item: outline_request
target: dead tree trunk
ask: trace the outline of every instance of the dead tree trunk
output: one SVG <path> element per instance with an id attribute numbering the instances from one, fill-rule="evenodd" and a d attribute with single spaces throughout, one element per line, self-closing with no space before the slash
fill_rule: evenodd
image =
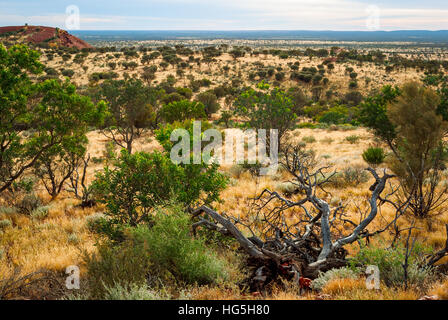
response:
<path id="1" fill-rule="evenodd" d="M 285 166 L 293 178 L 290 182 L 296 186 L 299 199 L 295 201 L 285 198 L 277 192 L 266 189 L 255 199 L 257 212 L 254 220 L 258 221 L 258 225 L 218 213 L 205 205 L 192 211 L 193 218 L 199 220 L 194 224 L 194 228 L 201 226 L 215 230 L 232 237 L 239 243 L 242 250 L 247 253 L 256 268 L 254 278 L 266 281 L 267 277 L 261 274 L 263 269 L 274 275 L 285 275 L 296 280 L 304 277 L 314 279 L 321 272 L 346 265 L 346 251 L 343 247 L 362 238 L 368 237 L 385 231 L 388 227 L 371 233 L 366 229 L 378 214 L 378 206 L 388 202 L 388 195 L 381 197 L 385 189 L 387 181 L 394 176 L 385 173 L 380 177 L 372 167 L 367 169 L 376 180 L 370 189 L 372 193 L 368 200 L 369 210 L 363 214 L 357 223 L 347 219 L 344 214 L 344 208 L 341 204 L 334 208 L 318 194 L 321 192 L 325 195 L 324 185 L 331 180 L 335 173 L 326 174 L 323 167 L 311 172 L 309 168 L 313 163 L 313 155 L 296 148 L 291 152 L 287 152 Z M 336 237 L 333 230 L 336 220 L 344 224 L 348 223 L 354 227 L 350 233 Z M 289 222 L 284 212 L 291 209 L 298 211 L 295 223 Z M 395 221 L 403 213 L 407 206 L 395 207 L 402 212 L 394 217 Z M 248 231 L 253 235 L 246 238 L 242 230 Z M 393 221 L 387 225 L 393 225 Z"/>

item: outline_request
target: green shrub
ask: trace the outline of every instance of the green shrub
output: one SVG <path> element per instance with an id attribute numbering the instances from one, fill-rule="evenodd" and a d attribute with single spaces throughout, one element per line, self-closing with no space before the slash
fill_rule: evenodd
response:
<path id="1" fill-rule="evenodd" d="M 32 211 L 30 216 L 34 219 L 38 220 L 42 220 L 46 218 L 48 215 L 50 206 L 40 206 Z"/>
<path id="2" fill-rule="evenodd" d="M 379 165 L 384 162 L 385 156 L 384 150 L 382 148 L 374 147 L 370 147 L 364 151 L 362 155 L 363 158 L 365 162 L 374 167 Z"/>
<path id="3" fill-rule="evenodd" d="M 207 115 L 211 116 L 210 115 L 217 112 L 220 108 L 220 106 L 218 102 L 217 97 L 213 92 L 204 92 L 199 94 L 195 99 L 203 105 L 204 105 L 204 109 Z"/>
<path id="4" fill-rule="evenodd" d="M 335 187 L 340 188 L 348 186 L 356 186 L 363 183 L 367 182 L 369 179 L 369 174 L 363 168 L 355 166 L 356 167 L 350 167 L 346 168 L 340 172 L 336 173 L 329 182 L 329 184 Z"/>
<path id="5" fill-rule="evenodd" d="M 315 129 L 316 127 L 316 125 L 312 123 L 308 122 L 302 122 L 297 125 L 297 128 L 302 129 L 300 128 L 304 128 Z"/>
<path id="6" fill-rule="evenodd" d="M 16 205 L 16 206 L 19 210 L 20 213 L 30 215 L 33 211 L 34 210 L 41 206 L 42 206 L 42 202 L 40 198 L 35 195 L 34 193 L 29 193 L 31 194 L 26 194 Z"/>
<path id="7" fill-rule="evenodd" d="M 357 135 L 350 135 L 345 138 L 345 141 L 349 142 L 351 144 L 357 144 L 359 141 L 361 137 Z"/>
<path id="8" fill-rule="evenodd" d="M 129 242 L 125 242 L 118 246 L 113 246 L 108 243 L 99 245 L 97 253 L 84 253 L 83 259 L 87 269 L 87 282 L 91 298 L 96 299 L 100 299 L 105 298 L 108 293 L 108 289 L 117 285 L 126 286 L 133 284 L 145 284 L 150 266 L 149 258 L 146 251 L 140 246 L 136 246 Z"/>
<path id="9" fill-rule="evenodd" d="M 202 239 L 195 239 L 191 237 L 190 230 L 191 222 L 190 217 L 179 209 L 175 208 L 171 208 L 168 215 L 160 210 L 156 216 L 154 224 L 151 228 L 144 226 L 140 226 L 134 230 L 133 236 L 136 242 L 141 244 L 148 250 L 152 264 L 159 274 L 169 273 L 177 279 L 189 283 L 205 284 L 216 283 L 227 276 L 223 261 L 217 257 L 215 253 L 206 247 Z"/>
<path id="10" fill-rule="evenodd" d="M 316 142 L 316 140 L 314 136 L 306 136 L 302 138 L 302 141 L 309 144 Z"/>
<path id="11" fill-rule="evenodd" d="M 132 283 L 128 285 L 123 285 L 119 283 L 112 286 L 105 286 L 104 300 L 168 300 L 171 298 L 170 295 L 164 292 L 157 292 L 149 288 L 146 284 L 142 284 Z"/>
<path id="12" fill-rule="evenodd" d="M 101 221 L 100 229 L 113 239 L 118 240 L 122 239 L 122 230 L 125 225 L 135 226 L 141 223 L 149 223 L 151 219 L 151 214 L 156 207 L 167 204 L 174 199 L 186 207 L 195 206 L 199 203 L 209 204 L 214 201 L 219 200 L 219 193 L 226 185 L 226 178 L 219 173 L 217 165 L 194 164 L 186 165 L 178 165 L 172 162 L 168 153 L 161 153 L 157 151 L 152 153 L 138 152 L 130 155 L 126 150 L 122 150 L 121 155 L 117 160 L 113 168 L 106 167 L 104 171 L 98 173 L 93 185 L 98 201 L 106 205 L 105 215 L 109 218 Z"/>
<path id="13" fill-rule="evenodd" d="M 404 283 L 404 272 L 403 265 L 405 261 L 405 255 L 406 249 L 402 244 L 392 248 L 385 248 L 369 246 L 362 246 L 358 253 L 349 261 L 352 268 L 362 266 L 363 268 L 369 265 L 374 265 L 379 268 L 381 280 L 388 286 L 402 287 Z M 423 260 L 424 255 L 430 253 L 432 249 L 416 243 L 409 258 L 408 277 L 409 285 L 422 288 L 424 284 L 432 279 L 433 275 L 433 270 L 430 268 L 424 268 L 419 265 Z"/>
<path id="14" fill-rule="evenodd" d="M 11 221 L 7 219 L 2 219 L 4 220 L 0 220 L 0 230 L 8 227 L 12 226 L 12 222 Z"/>
<path id="15" fill-rule="evenodd" d="M 193 102 L 185 99 L 180 101 L 174 101 L 168 104 L 163 106 L 159 113 L 161 118 L 168 123 L 172 123 L 176 121 L 182 121 L 190 119 L 205 119 L 206 117 L 205 108 L 203 104 L 199 102 Z"/>
<path id="16" fill-rule="evenodd" d="M 326 272 L 320 272 L 318 277 L 312 281 L 311 286 L 312 290 L 322 290 L 329 281 L 337 279 L 357 279 L 359 276 L 359 271 L 355 268 L 344 267 L 337 269 L 332 269 Z"/>

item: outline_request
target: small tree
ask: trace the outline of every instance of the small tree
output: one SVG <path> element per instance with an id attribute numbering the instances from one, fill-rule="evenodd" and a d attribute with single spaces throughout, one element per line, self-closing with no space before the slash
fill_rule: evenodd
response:
<path id="1" fill-rule="evenodd" d="M 180 101 L 175 101 L 163 106 L 160 110 L 159 115 L 164 121 L 168 123 L 172 123 L 176 121 L 182 121 L 190 119 L 206 119 L 206 114 L 204 110 L 204 105 L 199 102 L 195 102 L 184 99 Z"/>
<path id="2" fill-rule="evenodd" d="M 389 86 L 384 88 L 380 94 L 370 98 L 360 105 L 360 120 L 374 130 L 375 134 L 383 139 L 389 146 L 393 153 L 390 164 L 392 169 L 402 181 L 405 199 L 410 198 L 409 207 L 416 216 L 425 217 L 432 211 L 441 209 L 441 204 L 448 200 L 446 196 L 447 187 L 441 187 L 441 172 L 447 157 L 445 151 L 446 147 L 443 139 L 447 131 L 447 123 L 439 113 L 440 100 L 436 92 L 417 83 L 406 83 L 401 90 Z"/>
<path id="3" fill-rule="evenodd" d="M 161 91 L 144 86 L 140 80 L 132 79 L 127 80 L 110 80 L 103 83 L 100 88 L 96 98 L 107 100 L 109 107 L 109 115 L 106 121 L 106 126 L 102 131 L 105 136 L 113 141 L 121 147 L 127 149 L 130 154 L 132 151 L 132 145 L 136 137 L 142 133 L 140 129 L 155 126 L 156 118 L 155 108 L 162 93 Z"/>
<path id="4" fill-rule="evenodd" d="M 35 163 L 33 172 L 42 182 L 49 195 L 54 199 L 55 199 L 64 188 L 65 183 L 70 179 L 79 165 L 80 161 L 83 157 L 86 150 L 86 146 L 88 142 L 86 136 L 81 136 L 64 140 L 61 145 L 57 145 L 44 152 L 43 156 Z"/>
<path id="5" fill-rule="evenodd" d="M 217 97 L 213 92 L 203 92 L 198 95 L 196 99 L 198 101 L 204 105 L 204 109 L 207 115 L 209 116 L 212 114 L 217 112 L 220 108 L 220 106 L 218 102 Z"/>
<path id="6" fill-rule="evenodd" d="M 0 44 L 0 170 L 0 193 L 11 187 L 13 183 L 36 164 L 44 155 L 48 151 L 59 146 L 68 139 L 78 137 L 83 138 L 89 125 L 99 123 L 104 115 L 105 105 L 102 101 L 95 105 L 88 98 L 78 95 L 75 86 L 67 82 L 62 83 L 56 80 L 50 80 L 40 83 L 33 83 L 29 78 L 28 74 L 32 73 L 36 74 L 40 72 L 43 66 L 39 61 L 39 53 L 23 45 L 16 45 L 7 49 Z M 27 129 L 34 129 L 26 134 L 22 133 Z"/>
<path id="7" fill-rule="evenodd" d="M 250 89 L 242 93 L 234 102 L 234 111 L 236 115 L 241 117 L 246 121 L 245 126 L 256 129 L 264 129 L 268 131 L 274 129 L 278 129 L 279 146 L 282 138 L 287 132 L 293 128 L 297 117 L 293 110 L 295 106 L 293 100 L 282 90 L 278 88 L 269 89 L 269 85 L 262 83 L 258 85 L 258 90 Z"/>
<path id="8" fill-rule="evenodd" d="M 408 83 L 403 87 L 403 91 L 396 101 L 390 105 L 387 111 L 388 116 L 396 128 L 397 135 L 393 145 L 395 158 L 391 165 L 393 170 L 401 179 L 406 193 L 412 195 L 410 207 L 414 214 L 420 217 L 425 217 L 433 211 L 439 208 L 441 204 L 448 200 L 445 194 L 447 187 L 442 187 L 442 191 L 436 189 L 440 186 L 441 172 L 447 159 L 446 144 L 443 140 L 448 128 L 448 122 L 444 121 L 441 115 L 436 114 L 440 101 L 435 91 L 415 83 Z"/>

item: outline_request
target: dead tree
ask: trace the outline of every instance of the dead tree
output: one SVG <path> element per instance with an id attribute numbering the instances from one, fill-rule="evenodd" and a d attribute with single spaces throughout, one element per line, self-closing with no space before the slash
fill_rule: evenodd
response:
<path id="1" fill-rule="evenodd" d="M 324 199 L 330 195 L 324 188 L 332 179 L 336 172 L 327 173 L 329 167 L 321 167 L 313 170 L 314 162 L 314 155 L 303 151 L 299 146 L 286 152 L 284 166 L 292 177 L 291 183 L 296 187 L 295 196 L 299 199 L 291 200 L 277 192 L 266 189 L 254 199 L 256 214 L 249 217 L 249 222 L 217 212 L 205 206 L 200 207 L 192 212 L 193 218 L 197 220 L 193 228 L 204 226 L 235 238 L 256 268 L 254 276 L 264 282 L 279 275 L 286 275 L 298 282 L 304 278 L 316 279 L 320 271 L 325 271 L 346 265 L 346 251 L 344 246 L 385 231 L 389 226 L 393 225 L 406 209 L 406 205 L 396 206 L 398 214 L 384 228 L 370 232 L 366 229 L 377 216 L 380 206 L 392 200 L 388 199 L 395 193 L 395 189 L 382 197 L 386 184 L 394 176 L 384 172 L 381 177 L 372 167 L 367 169 L 376 180 L 370 189 L 371 195 L 367 200 L 369 209 L 361 215 L 356 222 L 348 219 L 342 204 L 333 207 Z M 348 233 L 344 230 L 338 230 L 338 226 L 352 228 Z M 253 235 L 248 237 L 241 231 L 249 232 Z M 269 270 L 263 274 L 260 270 Z"/>
<path id="2" fill-rule="evenodd" d="M 81 207 L 84 208 L 88 207 L 92 207 L 96 204 L 94 199 L 92 199 L 92 193 L 93 191 L 89 184 L 88 186 L 86 181 L 87 175 L 87 170 L 90 160 L 90 154 L 85 157 L 81 159 L 82 164 L 75 167 L 73 172 L 69 179 L 69 187 L 68 191 L 74 194 L 77 199 L 81 200 Z"/>

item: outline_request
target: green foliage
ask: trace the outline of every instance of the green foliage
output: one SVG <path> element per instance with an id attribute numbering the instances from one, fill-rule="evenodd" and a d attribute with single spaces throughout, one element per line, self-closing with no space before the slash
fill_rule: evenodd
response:
<path id="1" fill-rule="evenodd" d="M 345 138 L 345 141 L 349 142 L 351 144 L 357 144 L 361 138 L 360 136 L 356 135 L 350 135 Z"/>
<path id="2" fill-rule="evenodd" d="M 48 80 L 41 83 L 32 83 L 27 74 L 40 73 L 43 67 L 39 60 L 39 54 L 23 45 L 16 45 L 7 49 L 0 44 L 0 115 L 0 139 L 2 143 L 0 154 L 0 192 L 7 189 L 42 157 L 45 150 L 61 144 L 67 138 L 82 139 L 87 131 L 89 125 L 100 123 L 104 116 L 105 104 L 101 102 L 95 105 L 87 98 L 77 94 L 75 86 L 66 81 L 62 83 L 56 80 Z M 20 133 L 23 129 L 33 128 L 26 137 Z"/>
<path id="3" fill-rule="evenodd" d="M 433 209 L 438 207 L 443 198 L 444 189 L 441 193 L 442 197 L 437 196 L 435 189 L 439 184 L 441 178 L 439 173 L 448 158 L 444 138 L 448 128 L 448 122 L 444 121 L 442 116 L 437 114 L 437 110 L 440 104 L 440 99 L 436 92 L 417 83 L 409 83 L 403 86 L 402 93 L 388 108 L 387 115 L 391 122 L 396 128 L 396 138 L 392 143 L 395 157 L 391 160 L 392 171 L 402 180 L 405 191 L 411 198 L 410 207 L 414 214 L 421 217 L 427 216 Z M 426 186 L 426 180 L 431 182 Z"/>
<path id="4" fill-rule="evenodd" d="M 327 283 L 333 280 L 338 279 L 359 279 L 359 271 L 355 268 L 342 267 L 344 268 L 332 269 L 323 273 L 324 272 L 319 272 L 319 276 L 311 282 L 311 289 L 319 291 L 323 289 Z"/>
<path id="5" fill-rule="evenodd" d="M 349 167 L 344 169 L 340 172 L 338 172 L 333 176 L 329 182 L 329 185 L 333 186 L 337 188 L 343 188 L 349 186 L 357 186 L 368 181 L 369 175 L 363 168 L 354 166 L 356 167 Z"/>
<path id="6" fill-rule="evenodd" d="M 192 238 L 190 231 L 191 222 L 190 217 L 179 209 L 171 208 L 168 213 L 161 211 L 158 212 L 155 218 L 154 224 L 150 229 L 146 226 L 141 226 L 134 230 L 133 234 L 134 240 L 148 250 L 153 267 L 157 269 L 157 272 L 161 275 L 167 272 L 173 276 L 178 280 L 188 283 L 196 283 L 201 285 L 205 284 L 216 283 L 227 277 L 224 266 L 224 261 L 218 258 L 214 252 L 206 247 L 203 240 Z"/>
<path id="7" fill-rule="evenodd" d="M 212 114 L 217 112 L 220 108 L 220 106 L 218 102 L 217 97 L 213 92 L 204 92 L 199 94 L 196 98 L 197 101 L 204 105 L 204 109 L 207 115 L 209 116 Z"/>
<path id="8" fill-rule="evenodd" d="M 405 261 L 406 248 L 401 245 L 391 248 L 386 248 L 363 245 L 355 256 L 349 261 L 352 268 L 360 267 L 364 268 L 369 265 L 374 265 L 379 267 L 381 280 L 385 282 L 388 286 L 402 287 L 404 283 L 404 270 L 403 265 Z M 408 277 L 409 284 L 418 288 L 422 288 L 425 283 L 429 280 L 433 274 L 433 270 L 429 268 L 420 267 L 424 255 L 430 253 L 432 249 L 416 243 L 412 251 L 408 261 L 409 265 L 408 270 Z"/>
<path id="9" fill-rule="evenodd" d="M 137 128 L 143 128 L 154 127 L 156 124 L 156 114 L 154 109 L 163 92 L 154 88 L 146 87 L 141 80 L 135 79 L 127 80 L 109 80 L 100 85 L 98 90 L 92 92 L 92 96 L 97 100 L 105 99 L 108 103 L 108 116 L 106 120 L 104 133 L 109 137 L 119 146 L 126 149 L 132 153 L 132 144 L 138 132 Z"/>
<path id="10" fill-rule="evenodd" d="M 163 106 L 159 112 L 160 117 L 167 123 L 172 123 L 178 121 L 182 121 L 190 119 L 205 119 L 206 117 L 205 109 L 203 104 L 199 102 L 189 101 L 185 99 L 180 101 L 175 101 Z"/>
<path id="11" fill-rule="evenodd" d="M 321 123 L 334 124 L 341 124 L 350 122 L 350 120 L 349 109 L 345 106 L 341 105 L 337 105 L 333 107 L 326 111 L 321 112 L 317 117 L 317 121 Z"/>
<path id="12" fill-rule="evenodd" d="M 399 88 L 394 88 L 391 86 L 386 86 L 382 88 L 381 93 L 371 97 L 366 98 L 364 102 L 360 104 L 359 115 L 359 121 L 366 126 L 374 130 L 376 135 L 387 141 L 393 140 L 396 136 L 395 127 L 391 122 L 387 114 L 387 106 L 397 98 L 401 93 Z"/>
<path id="13" fill-rule="evenodd" d="M 247 127 L 258 129 L 265 129 L 269 132 L 270 129 L 277 129 L 280 140 L 285 133 L 293 128 L 297 117 L 293 110 L 295 108 L 293 100 L 282 90 L 278 88 L 269 89 L 269 85 L 263 83 L 257 87 L 262 90 L 249 89 L 243 92 L 234 102 L 234 110 L 235 114 L 243 118 Z"/>
<path id="14" fill-rule="evenodd" d="M 363 158 L 365 162 L 374 167 L 379 165 L 384 162 L 385 158 L 385 153 L 383 149 L 378 147 L 370 147 L 364 151 L 362 155 Z"/>
<path id="15" fill-rule="evenodd" d="M 141 285 L 145 283 L 150 267 L 150 262 L 148 254 L 142 246 L 136 246 L 129 242 L 125 242 L 119 245 L 113 246 L 107 243 L 98 245 L 96 252 L 90 254 L 85 252 L 83 256 L 83 260 L 87 268 L 87 281 L 90 297 L 93 299 L 104 299 L 110 292 L 110 288 L 119 285 L 127 287 L 137 284 Z"/>
<path id="16" fill-rule="evenodd" d="M 172 162 L 168 153 L 160 153 L 156 151 L 152 153 L 138 152 L 131 155 L 123 149 L 121 155 L 117 160 L 113 168 L 106 167 L 104 171 L 97 174 L 93 187 L 98 198 L 98 201 L 107 205 L 105 214 L 108 218 L 100 229 L 112 238 L 121 238 L 122 228 L 127 225 L 135 226 L 141 223 L 150 223 L 151 215 L 155 207 L 161 206 L 176 200 L 185 207 L 197 205 L 199 202 L 208 204 L 219 199 L 219 192 L 226 186 L 226 179 L 217 170 L 217 166 L 197 165 L 177 165 Z"/>

